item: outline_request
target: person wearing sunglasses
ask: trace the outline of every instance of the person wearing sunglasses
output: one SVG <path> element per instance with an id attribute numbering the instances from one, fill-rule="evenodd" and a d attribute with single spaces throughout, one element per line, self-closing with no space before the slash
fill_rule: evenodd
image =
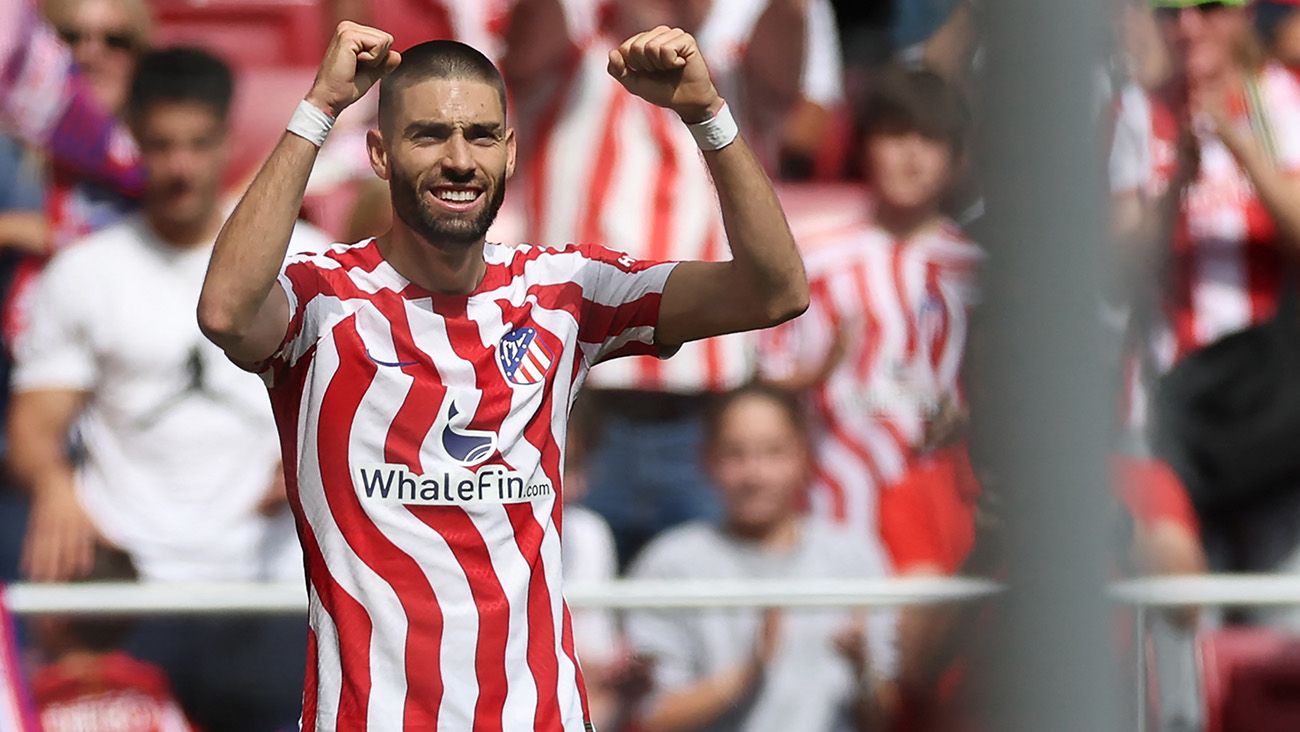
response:
<path id="1" fill-rule="evenodd" d="M 1269 390 L 1268 418 L 1279 424 L 1293 424 L 1284 379 L 1269 380 L 1271 357 L 1228 358 L 1245 335 L 1284 322 L 1298 281 L 1292 274 L 1300 251 L 1300 82 L 1292 72 L 1266 55 L 1254 31 L 1254 8 L 1249 0 L 1152 0 L 1157 26 L 1170 54 L 1171 75 L 1152 92 L 1124 97 L 1146 123 L 1144 140 L 1112 151 L 1112 190 L 1117 229 L 1126 248 L 1133 308 L 1134 360 L 1142 374 L 1130 388 L 1130 428 L 1153 437 L 1155 452 L 1177 469 L 1202 514 L 1203 533 L 1212 569 L 1245 571 L 1275 570 L 1300 544 L 1300 492 L 1294 482 L 1267 486 L 1269 494 L 1247 495 L 1244 481 L 1294 451 L 1281 448 L 1295 437 L 1291 430 L 1260 431 L 1250 455 L 1238 456 L 1212 479 L 1186 457 L 1203 454 L 1198 441 L 1178 425 L 1241 433 L 1264 428 L 1255 418 L 1235 420 L 1233 407 L 1212 415 L 1197 413 L 1189 384 L 1216 384 L 1204 397 L 1220 401 L 1243 389 Z M 1229 534 L 1251 537 L 1245 542 L 1229 541 Z M 1236 371 L 1226 367 L 1239 361 L 1246 365 Z"/>

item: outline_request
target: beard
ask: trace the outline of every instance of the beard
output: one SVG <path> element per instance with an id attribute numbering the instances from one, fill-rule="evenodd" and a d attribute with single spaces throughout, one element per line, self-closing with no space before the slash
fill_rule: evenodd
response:
<path id="1" fill-rule="evenodd" d="M 391 175 L 390 188 L 394 213 L 400 221 L 434 246 L 446 244 L 461 246 L 473 245 L 483 239 L 496 217 L 504 199 L 504 186 L 499 184 L 485 186 L 482 195 L 487 197 L 486 203 L 475 213 L 457 214 L 436 211 L 422 200 L 421 186 L 414 180 L 394 168 Z"/>

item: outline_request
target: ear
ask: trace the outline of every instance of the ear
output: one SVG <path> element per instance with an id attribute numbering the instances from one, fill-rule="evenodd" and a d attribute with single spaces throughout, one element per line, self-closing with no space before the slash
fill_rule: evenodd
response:
<path id="1" fill-rule="evenodd" d="M 388 181 L 390 176 L 388 154 L 382 134 L 378 129 L 372 129 L 367 132 L 366 138 L 367 150 L 372 169 L 378 178 Z"/>
<path id="2" fill-rule="evenodd" d="M 506 150 L 507 154 L 506 165 L 506 178 L 508 179 L 512 177 L 515 169 L 516 163 L 517 146 L 514 128 L 508 128 L 506 134 Z"/>

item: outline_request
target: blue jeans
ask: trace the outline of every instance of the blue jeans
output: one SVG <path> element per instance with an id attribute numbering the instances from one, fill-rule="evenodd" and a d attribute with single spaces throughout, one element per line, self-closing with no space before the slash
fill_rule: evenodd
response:
<path id="1" fill-rule="evenodd" d="M 703 430 L 702 418 L 698 415 L 671 421 L 636 421 L 609 414 L 605 419 L 590 458 L 590 491 L 583 503 L 604 517 L 613 531 L 620 562 L 622 567 L 651 539 L 662 530 L 693 519 L 717 520 L 721 514 L 721 507 L 715 490 L 704 473 L 701 461 Z"/>

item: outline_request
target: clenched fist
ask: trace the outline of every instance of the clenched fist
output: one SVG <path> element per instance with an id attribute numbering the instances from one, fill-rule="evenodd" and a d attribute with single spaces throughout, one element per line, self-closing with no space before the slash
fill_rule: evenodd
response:
<path id="1" fill-rule="evenodd" d="M 695 39 L 681 29 L 661 26 L 635 35 L 610 52 L 608 70 L 628 91 L 655 105 L 673 110 L 687 123 L 701 122 L 712 116 L 722 105 L 722 100 L 713 84 L 707 67 Z"/>
<path id="2" fill-rule="evenodd" d="M 363 96 L 378 80 L 398 66 L 401 60 L 400 54 L 390 48 L 394 37 L 380 30 L 348 21 L 342 21 L 337 27 L 306 100 L 335 117 L 351 104 Z"/>

